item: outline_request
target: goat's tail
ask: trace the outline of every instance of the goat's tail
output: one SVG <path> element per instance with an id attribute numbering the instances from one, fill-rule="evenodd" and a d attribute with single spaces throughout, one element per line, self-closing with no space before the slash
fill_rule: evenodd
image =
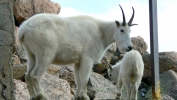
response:
<path id="1" fill-rule="evenodd" d="M 137 75 L 140 69 L 139 68 L 137 62 L 135 62 L 133 68 L 133 70 L 131 78 L 131 82 L 135 83 L 133 82 L 135 82 L 135 78 Z"/>
<path id="2" fill-rule="evenodd" d="M 139 69 L 138 64 L 135 64 L 134 69 L 133 68 L 134 73 L 140 72 L 139 71 Z"/>
<path id="3" fill-rule="evenodd" d="M 25 33 L 23 29 L 20 27 L 18 30 L 18 39 L 21 46 L 23 45 L 24 37 L 24 33 Z"/>

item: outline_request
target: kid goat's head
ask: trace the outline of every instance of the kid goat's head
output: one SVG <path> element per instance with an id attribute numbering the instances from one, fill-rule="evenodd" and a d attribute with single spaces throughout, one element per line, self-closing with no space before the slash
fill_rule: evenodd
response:
<path id="1" fill-rule="evenodd" d="M 117 83 L 119 72 L 120 71 L 118 71 L 120 67 L 120 63 L 119 61 L 116 65 L 118 66 L 116 66 L 117 68 L 114 67 L 114 70 L 110 64 L 109 67 L 109 68 L 107 72 L 108 75 L 111 80 L 111 81 L 115 86 Z"/>
<path id="2" fill-rule="evenodd" d="M 134 9 L 132 6 L 133 12 L 132 16 L 128 23 L 126 23 L 126 21 L 125 17 L 124 12 L 121 6 L 119 5 L 121 9 L 123 17 L 123 21 L 122 23 L 118 21 L 115 21 L 116 25 L 113 37 L 116 42 L 118 45 L 119 49 L 121 53 L 124 53 L 128 51 L 132 50 L 133 46 L 130 38 L 130 27 L 134 25 L 138 25 L 136 24 L 132 24 L 132 23 L 134 16 Z"/>

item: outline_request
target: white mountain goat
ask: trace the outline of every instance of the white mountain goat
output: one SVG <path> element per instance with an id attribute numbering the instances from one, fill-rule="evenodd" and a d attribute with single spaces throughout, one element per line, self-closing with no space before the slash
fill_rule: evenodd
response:
<path id="1" fill-rule="evenodd" d="M 106 50 L 112 43 L 117 42 L 118 45 L 121 52 L 125 52 L 129 51 L 133 48 L 132 43 L 130 39 L 130 27 L 137 24 L 132 24 L 134 16 L 134 10 L 132 6 L 133 12 L 132 16 L 128 24 L 126 22 L 123 10 L 120 5 L 123 16 L 123 22 L 117 21 L 113 21 L 109 22 L 103 21 L 87 16 L 80 16 L 70 17 L 64 18 L 57 15 L 49 14 L 39 14 L 35 15 L 24 22 L 21 25 L 18 32 L 19 36 L 19 40 L 25 49 L 27 53 L 28 59 L 28 67 L 25 79 L 29 90 L 31 99 L 35 100 L 46 99 L 48 98 L 44 94 L 40 84 L 40 79 L 51 63 L 52 64 L 59 64 L 61 65 L 74 63 L 75 79 L 77 86 L 75 97 L 77 99 L 84 99 L 89 100 L 89 97 L 87 95 L 87 84 L 93 65 L 94 64 L 99 63 Z"/>
<path id="2" fill-rule="evenodd" d="M 115 65 L 111 67 L 110 65 L 110 69 L 108 71 L 108 75 L 109 75 L 113 84 L 117 84 L 117 95 L 119 99 L 120 99 L 122 92 L 122 84 L 126 87 L 127 91 L 127 96 L 126 100 L 137 100 L 137 96 L 138 90 L 139 85 L 140 85 L 144 70 L 144 64 L 142 58 L 142 57 L 139 52 L 135 50 L 132 50 L 126 53 L 125 54 L 122 60 L 120 61 Z"/>

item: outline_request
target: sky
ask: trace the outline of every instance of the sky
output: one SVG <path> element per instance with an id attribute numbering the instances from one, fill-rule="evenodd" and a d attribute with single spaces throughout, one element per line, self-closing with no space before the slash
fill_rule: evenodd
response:
<path id="1" fill-rule="evenodd" d="M 146 51 L 150 52 L 150 43 L 149 22 L 149 0 L 51 0 L 61 5 L 61 10 L 59 14 L 59 16 L 65 17 L 79 15 L 89 15 L 96 18 L 104 20 L 118 20 L 122 21 L 122 14 L 120 9 L 119 4 L 121 5 L 124 11 L 127 22 L 129 20 L 132 14 L 132 9 L 131 7 L 133 6 L 135 10 L 135 14 L 133 22 L 134 23 L 139 24 L 131 27 L 131 31 L 130 36 L 133 37 L 142 36 L 145 41 L 148 45 L 148 50 Z M 163 52 L 176 51 L 177 53 L 177 30 L 176 32 L 177 26 L 177 0 L 157 0 L 158 24 L 158 34 L 159 52 Z"/>

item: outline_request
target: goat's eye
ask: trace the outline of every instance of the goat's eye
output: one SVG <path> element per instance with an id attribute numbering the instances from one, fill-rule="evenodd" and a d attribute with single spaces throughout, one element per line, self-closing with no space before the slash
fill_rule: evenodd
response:
<path id="1" fill-rule="evenodd" d="M 122 32 L 124 32 L 124 30 L 119 30 Z"/>
<path id="2" fill-rule="evenodd" d="M 108 76 L 113 76 L 111 74 Z"/>

